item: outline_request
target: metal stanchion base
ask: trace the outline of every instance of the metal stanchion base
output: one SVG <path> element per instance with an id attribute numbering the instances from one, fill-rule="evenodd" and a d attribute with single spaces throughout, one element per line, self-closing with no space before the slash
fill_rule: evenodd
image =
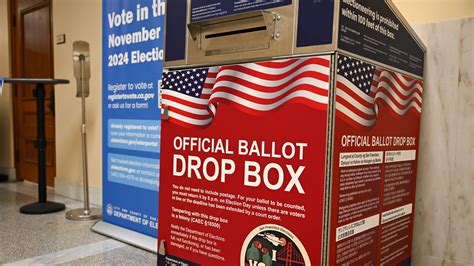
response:
<path id="1" fill-rule="evenodd" d="M 90 208 L 89 212 L 85 213 L 84 209 L 80 208 L 82 209 L 77 209 L 71 210 L 66 213 L 66 218 L 70 220 L 80 221 L 84 221 L 97 220 L 101 218 L 101 209 L 97 208 Z"/>
<path id="2" fill-rule="evenodd" d="M 32 215 L 48 214 L 53 213 L 59 212 L 65 210 L 65 205 L 61 203 L 51 202 L 47 201 L 49 202 L 41 203 L 39 202 L 26 205 L 21 207 L 20 209 L 20 213 Z"/>

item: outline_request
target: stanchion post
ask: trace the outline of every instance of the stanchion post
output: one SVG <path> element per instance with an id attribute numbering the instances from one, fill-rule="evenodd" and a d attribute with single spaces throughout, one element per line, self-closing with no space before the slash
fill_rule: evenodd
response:
<path id="1" fill-rule="evenodd" d="M 86 106 L 86 98 L 89 92 L 86 88 L 88 88 L 88 79 L 90 76 L 90 67 L 87 65 L 87 71 L 85 65 L 88 61 L 89 53 L 89 43 L 81 41 L 76 41 L 73 45 L 73 54 L 75 67 L 75 74 L 77 81 L 78 91 L 77 96 L 81 98 L 82 123 L 81 126 L 82 153 L 83 173 L 83 184 L 84 208 L 71 210 L 66 213 L 66 218 L 71 220 L 82 221 L 101 219 L 101 210 L 98 208 L 90 208 L 89 197 L 89 190 L 88 183 L 89 185 L 88 167 L 87 144 Z"/>
<path id="2" fill-rule="evenodd" d="M 7 79 L 4 81 L 11 83 L 31 84 L 36 82 L 36 87 L 33 92 L 36 99 L 37 111 L 37 133 L 36 148 L 38 152 L 38 202 L 26 205 L 20 208 L 20 212 L 24 214 L 45 214 L 59 212 L 65 210 L 65 205 L 61 203 L 51 202 L 47 202 L 47 190 L 46 167 L 46 151 L 47 145 L 45 127 L 45 84 L 69 83 L 65 80 L 50 80 L 42 79 L 44 80 L 36 79 Z"/>
<path id="3" fill-rule="evenodd" d="M 37 112 L 37 139 L 36 146 L 38 153 L 38 187 L 39 203 L 46 203 L 47 201 L 46 163 L 46 149 L 45 122 L 45 88 L 44 84 L 37 84 L 36 89 L 32 92 L 36 98 Z"/>

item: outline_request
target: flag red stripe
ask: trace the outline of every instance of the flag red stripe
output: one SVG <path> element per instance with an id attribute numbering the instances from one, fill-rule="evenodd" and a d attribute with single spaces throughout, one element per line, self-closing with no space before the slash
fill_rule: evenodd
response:
<path id="1" fill-rule="evenodd" d="M 391 76 L 395 81 L 404 91 L 408 92 L 416 88 L 416 92 L 417 90 L 421 95 L 422 93 L 422 91 L 415 85 L 419 85 L 419 87 L 423 87 L 422 86 L 421 82 L 416 82 L 414 83 L 410 86 L 405 85 L 404 83 L 400 81 L 396 75 L 391 75 Z M 384 81 L 390 84 L 394 89 L 400 96 L 404 96 L 404 94 L 403 93 L 399 91 L 399 89 L 395 87 L 393 81 L 386 76 L 381 76 L 378 81 L 374 80 L 371 85 L 375 87 L 379 84 Z"/>
<path id="2" fill-rule="evenodd" d="M 293 73 L 306 66 L 311 65 L 318 65 L 329 68 L 329 60 L 308 60 L 299 64 L 293 68 L 284 73 L 280 74 L 272 74 L 261 72 L 255 70 L 241 65 L 229 66 L 222 67 L 220 71 L 229 70 L 241 72 L 261 79 L 272 81 L 277 81 L 286 78 Z M 329 77 L 326 73 L 325 81 L 329 81 Z"/>
<path id="3" fill-rule="evenodd" d="M 213 85 L 213 83 L 205 83 L 203 87 L 205 89 L 212 89 Z"/>
<path id="4" fill-rule="evenodd" d="M 286 88 L 292 84 L 303 78 L 313 78 L 325 82 L 329 82 L 328 76 L 320 73 L 314 72 L 305 72 L 298 75 L 286 82 L 278 86 L 272 87 L 260 85 L 255 83 L 250 80 L 243 79 L 239 77 L 227 75 L 221 75 L 216 79 L 216 83 L 223 81 L 233 82 L 233 83 L 242 85 L 255 90 L 268 93 L 274 93 L 282 90 Z"/>
<path id="5" fill-rule="evenodd" d="M 263 115 L 268 112 L 262 111 L 258 111 L 236 102 L 227 99 L 221 98 L 215 98 L 210 101 L 211 105 L 217 103 L 221 104 L 223 103 L 231 106 L 243 112 L 253 115 L 257 116 L 259 115 Z M 320 110 L 327 110 L 327 104 L 323 104 L 301 97 L 296 97 L 289 100 L 283 104 L 271 110 L 272 112 L 284 108 L 287 104 L 291 103 L 292 104 L 297 104 L 297 103 L 301 104 Z"/>
<path id="6" fill-rule="evenodd" d="M 389 114 L 393 117 L 399 119 L 402 117 L 390 107 L 384 100 L 380 99 L 375 102 L 380 106 L 384 106 L 384 108 L 388 110 Z M 413 107 L 410 107 L 407 111 L 407 113 L 410 112 L 414 114 L 418 117 L 422 116 L 421 115 L 421 113 Z M 381 104 L 382 102 L 383 104 L 383 105 Z"/>
<path id="7" fill-rule="evenodd" d="M 343 83 L 338 81 L 337 84 L 337 88 L 342 90 L 348 94 L 351 97 L 362 105 L 368 108 L 373 108 L 373 103 L 371 102 L 366 101 L 365 99 L 361 97 L 355 92 L 350 88 L 348 87 Z"/>
<path id="8" fill-rule="evenodd" d="M 219 92 L 223 92 L 237 96 L 258 104 L 273 104 L 293 93 L 297 91 L 308 91 L 315 94 L 327 97 L 328 95 L 328 91 L 323 89 L 308 85 L 299 85 L 289 90 L 280 96 L 269 99 L 265 99 L 253 96 L 243 92 L 234 89 L 229 87 L 222 86 L 214 88 L 213 93 Z"/>
<path id="9" fill-rule="evenodd" d="M 380 86 L 377 90 L 376 98 L 378 93 L 384 93 L 395 105 L 401 109 L 405 109 L 408 106 L 413 102 L 416 102 L 420 107 L 422 104 L 417 97 L 415 97 L 410 100 L 406 105 L 402 104 L 398 101 L 389 93 L 389 89 L 388 89 L 384 87 Z"/>
<path id="10" fill-rule="evenodd" d="M 374 115 L 370 115 L 364 112 L 357 108 L 353 105 L 343 98 L 339 96 L 336 96 L 336 101 L 340 104 L 351 110 L 351 111 L 359 116 L 364 119 L 369 120 L 373 119 L 376 116 Z"/>
<path id="11" fill-rule="evenodd" d="M 208 119 L 212 117 L 213 116 L 209 114 L 207 115 L 199 115 L 191 113 L 185 111 L 180 109 L 173 106 L 169 106 L 168 109 L 169 111 L 174 112 L 181 115 L 186 116 L 186 117 L 198 120 L 204 120 Z"/>
<path id="12" fill-rule="evenodd" d="M 344 121 L 353 127 L 359 129 L 367 129 L 367 127 L 358 123 L 358 122 L 351 118 L 347 115 L 341 111 L 340 110 L 336 110 L 336 115 Z"/>
<path id="13" fill-rule="evenodd" d="M 163 94 L 162 97 L 164 99 L 176 102 L 190 107 L 193 108 L 204 110 L 208 109 L 207 108 L 207 105 L 203 104 L 200 104 L 195 102 L 191 102 L 187 100 L 180 98 L 167 94 Z"/>
<path id="14" fill-rule="evenodd" d="M 255 64 L 266 67 L 273 68 L 277 68 L 275 69 L 281 68 L 285 68 L 292 65 L 293 64 L 299 60 L 297 59 L 290 59 L 290 60 L 278 62 L 279 61 L 267 62 L 261 62 L 255 63 Z"/>
<path id="15" fill-rule="evenodd" d="M 218 74 L 218 72 L 213 71 L 209 71 L 207 75 L 207 78 L 216 78 Z"/>

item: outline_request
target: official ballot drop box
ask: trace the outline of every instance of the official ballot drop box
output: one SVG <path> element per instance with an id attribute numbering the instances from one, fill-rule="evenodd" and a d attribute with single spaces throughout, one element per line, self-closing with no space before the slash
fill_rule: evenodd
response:
<path id="1" fill-rule="evenodd" d="M 425 48 L 390 1 L 356 0 L 189 0 L 174 0 L 167 3 L 165 61 L 167 72 L 163 75 L 161 101 L 164 110 L 162 126 L 159 213 L 159 243 L 160 263 L 168 265 L 244 265 L 253 266 L 288 265 L 409 265 L 411 257 L 416 179 L 423 86 L 423 69 Z"/>

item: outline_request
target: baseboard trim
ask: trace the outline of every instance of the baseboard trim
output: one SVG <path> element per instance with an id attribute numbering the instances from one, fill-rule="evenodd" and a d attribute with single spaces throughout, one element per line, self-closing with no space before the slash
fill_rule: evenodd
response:
<path id="1" fill-rule="evenodd" d="M 0 167 L 0 175 L 7 175 L 9 181 L 15 181 L 16 179 L 16 169 L 14 168 Z"/>
<path id="2" fill-rule="evenodd" d="M 81 201 L 83 201 L 83 182 L 79 183 L 67 181 L 57 177 L 55 179 L 55 187 L 54 189 L 56 194 Z M 102 206 L 102 189 L 97 187 L 89 186 L 89 199 L 91 204 L 98 206 Z"/>
<path id="3" fill-rule="evenodd" d="M 134 231 L 115 225 L 102 221 L 97 221 L 91 228 L 92 231 L 106 236 L 128 244 L 132 245 L 150 252 L 157 254 L 157 239 Z"/>

